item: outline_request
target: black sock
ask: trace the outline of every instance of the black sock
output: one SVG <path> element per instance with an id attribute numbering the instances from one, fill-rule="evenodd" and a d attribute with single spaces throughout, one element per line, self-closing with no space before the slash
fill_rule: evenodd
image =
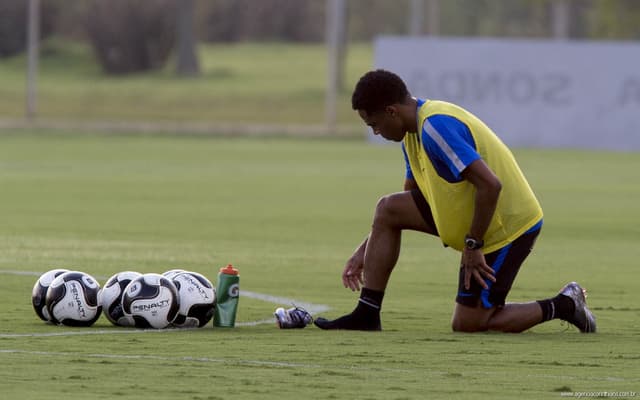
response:
<path id="1" fill-rule="evenodd" d="M 366 288 L 362 288 L 361 294 L 359 300 L 356 310 L 362 306 L 366 310 L 372 309 L 377 310 L 378 315 L 379 314 L 384 295 L 384 291 L 378 291 Z"/>
<path id="2" fill-rule="evenodd" d="M 317 326 L 323 329 L 367 330 L 381 330 L 380 315 L 381 304 L 384 296 L 384 292 L 363 288 L 357 305 L 353 312 L 331 321 L 323 318 L 317 318 L 314 322 Z"/>
<path id="3" fill-rule="evenodd" d="M 542 310 L 543 316 L 543 322 L 557 318 L 564 320 L 566 320 L 572 317 L 575 311 L 575 305 L 572 299 L 567 296 L 559 294 L 556 297 L 549 299 L 537 301 Z"/>

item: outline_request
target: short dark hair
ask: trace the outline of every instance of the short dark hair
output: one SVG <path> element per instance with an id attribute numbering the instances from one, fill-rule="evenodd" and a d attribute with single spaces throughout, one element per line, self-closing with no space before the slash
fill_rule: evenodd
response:
<path id="1" fill-rule="evenodd" d="M 397 103 L 404 103 L 409 96 L 409 92 L 403 80 L 397 75 L 392 72 L 382 69 L 378 69 L 368 72 L 363 75 L 357 83 L 352 96 L 352 108 L 355 110 L 362 110 L 369 114 L 384 110 L 385 107 Z"/>

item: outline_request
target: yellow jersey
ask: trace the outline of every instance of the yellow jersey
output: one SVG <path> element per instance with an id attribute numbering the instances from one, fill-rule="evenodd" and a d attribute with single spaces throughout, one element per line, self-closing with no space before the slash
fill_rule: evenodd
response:
<path id="1" fill-rule="evenodd" d="M 464 248 L 464 237 L 470 231 L 475 205 L 475 187 L 459 175 L 471 162 L 481 157 L 502 183 L 502 188 L 494 214 L 484 238 L 484 252 L 490 253 L 503 247 L 524 233 L 541 220 L 543 215 L 541 207 L 512 153 L 490 128 L 474 115 L 461 107 L 444 101 L 418 100 L 418 132 L 407 132 L 403 142 L 403 148 L 411 174 L 430 206 L 439 235 L 444 244 L 460 251 Z"/>

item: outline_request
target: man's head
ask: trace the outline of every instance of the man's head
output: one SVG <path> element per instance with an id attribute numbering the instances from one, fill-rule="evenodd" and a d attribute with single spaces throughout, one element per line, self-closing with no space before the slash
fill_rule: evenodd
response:
<path id="1" fill-rule="evenodd" d="M 408 121 L 415 121 L 415 116 L 410 114 L 412 99 L 404 83 L 400 77 L 389 71 L 378 69 L 364 74 L 356 85 L 352 97 L 352 108 L 357 111 L 365 123 L 372 128 L 374 134 L 379 134 L 388 140 L 401 141 L 409 128 Z"/>

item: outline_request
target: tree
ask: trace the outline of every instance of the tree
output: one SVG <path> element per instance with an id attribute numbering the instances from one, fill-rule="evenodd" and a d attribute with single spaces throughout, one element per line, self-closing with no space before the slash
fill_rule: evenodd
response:
<path id="1" fill-rule="evenodd" d="M 106 72 L 112 74 L 124 74 L 161 68 L 167 61 L 175 41 L 175 27 L 176 3 L 172 0 L 93 0 L 89 8 L 87 18 L 88 33 L 98 59 Z"/>
<path id="2" fill-rule="evenodd" d="M 13 56 L 22 52 L 26 49 L 26 34 L 27 8 L 28 2 L 24 0 L 0 0 L 0 58 Z M 47 2 L 40 3 L 40 23 L 39 30 L 41 39 L 47 37 L 53 32 L 53 22 L 55 18 L 57 9 Z"/>

